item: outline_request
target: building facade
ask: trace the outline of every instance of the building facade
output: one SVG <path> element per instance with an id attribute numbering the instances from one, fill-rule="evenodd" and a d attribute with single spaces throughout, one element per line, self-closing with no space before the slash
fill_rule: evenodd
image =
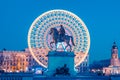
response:
<path id="1" fill-rule="evenodd" d="M 115 42 L 114 42 L 111 50 L 111 54 L 110 65 L 108 67 L 104 67 L 103 69 L 103 73 L 106 75 L 111 75 L 120 74 L 120 60 L 118 54 L 118 48 Z"/>
<path id="2" fill-rule="evenodd" d="M 30 53 L 29 49 L 27 47 L 25 50 L 21 51 L 10 51 L 4 50 L 0 51 L 0 70 L 4 70 L 6 72 L 23 72 L 32 71 L 36 69 L 34 68 L 38 68 L 38 67 L 43 69 L 44 68 L 40 66 L 34 59 Z M 87 54 L 87 56 L 83 62 L 77 67 L 76 66 L 76 71 L 79 72 L 84 72 L 88 71 L 89 67 L 88 69 L 89 65 L 89 57 Z M 36 52 L 38 53 L 35 53 L 36 57 L 41 60 L 43 60 L 40 54 L 41 53 Z M 44 49 L 43 51 L 40 47 L 39 52 L 44 52 Z M 45 64 L 47 64 L 46 62 Z"/>
<path id="3" fill-rule="evenodd" d="M 76 67 L 76 69 L 78 73 L 88 72 L 89 70 L 89 54 L 87 54 L 86 58 L 84 60 L 80 65 Z"/>
<path id="4" fill-rule="evenodd" d="M 30 71 L 33 66 L 40 66 L 38 64 L 33 58 L 30 53 L 28 49 L 23 50 L 25 51 L 8 51 L 4 50 L 0 52 L 0 58 L 1 56 L 0 61 L 0 69 L 5 71 L 6 72 L 25 72 Z"/>

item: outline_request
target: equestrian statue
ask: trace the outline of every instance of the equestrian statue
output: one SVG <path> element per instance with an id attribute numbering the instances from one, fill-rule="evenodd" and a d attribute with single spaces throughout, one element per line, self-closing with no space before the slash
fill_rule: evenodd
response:
<path id="1" fill-rule="evenodd" d="M 56 28 L 52 28 L 50 29 L 50 33 L 49 33 L 52 37 L 53 41 L 50 42 L 50 46 L 52 50 L 53 46 L 51 45 L 54 43 L 57 49 L 57 44 L 59 43 L 66 42 L 67 45 L 66 45 L 64 49 L 65 51 L 68 46 L 70 47 L 70 52 L 72 50 L 72 46 L 70 44 L 70 39 L 71 41 L 73 46 L 75 46 L 73 39 L 73 37 L 68 35 L 67 36 L 64 28 L 63 25 L 60 25 L 60 29 L 58 31 Z"/>

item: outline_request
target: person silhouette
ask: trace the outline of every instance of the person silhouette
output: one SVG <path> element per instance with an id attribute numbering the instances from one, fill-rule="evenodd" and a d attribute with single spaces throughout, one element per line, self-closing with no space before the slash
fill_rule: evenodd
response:
<path id="1" fill-rule="evenodd" d="M 59 36 L 59 41 L 62 42 L 64 41 L 65 35 L 65 30 L 63 26 L 64 25 L 60 25 Z"/>
<path id="2" fill-rule="evenodd" d="M 65 30 L 63 26 L 64 25 L 60 25 L 60 33 L 63 37 L 65 34 Z"/>

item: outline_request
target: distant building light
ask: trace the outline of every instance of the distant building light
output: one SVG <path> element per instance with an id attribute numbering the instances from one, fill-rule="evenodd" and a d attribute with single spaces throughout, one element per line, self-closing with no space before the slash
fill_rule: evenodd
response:
<path id="1" fill-rule="evenodd" d="M 28 67 L 26 67 L 26 71 L 28 71 Z"/>
<path id="2" fill-rule="evenodd" d="M 12 72 L 11 70 L 10 72 Z"/>
<path id="3" fill-rule="evenodd" d="M 16 72 L 19 73 L 18 69 Z"/>
<path id="4" fill-rule="evenodd" d="M 42 70 L 38 70 L 34 73 L 37 74 L 42 74 Z"/>
<path id="5" fill-rule="evenodd" d="M 34 69 L 31 70 L 34 71 Z"/>

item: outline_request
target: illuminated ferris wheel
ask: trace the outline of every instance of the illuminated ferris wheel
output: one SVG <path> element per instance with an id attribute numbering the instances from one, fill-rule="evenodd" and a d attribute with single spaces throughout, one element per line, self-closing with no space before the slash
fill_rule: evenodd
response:
<path id="1" fill-rule="evenodd" d="M 73 36 L 74 41 L 75 45 L 72 49 L 74 52 L 76 56 L 75 57 L 75 67 L 79 65 L 80 65 L 80 63 L 84 60 L 88 53 L 90 45 L 90 38 L 88 30 L 85 24 L 84 23 L 79 17 L 72 13 L 68 11 L 64 10 L 50 10 L 52 11 L 48 11 L 44 13 L 34 20 L 34 21 L 31 26 L 29 30 L 28 37 L 28 45 L 30 52 L 35 60 L 42 66 L 46 68 L 47 68 L 47 64 L 48 60 L 47 56 L 46 56 L 51 49 L 50 47 L 51 37 L 49 34 L 50 29 L 53 28 L 59 29 L 59 26 L 62 25 L 64 26 L 65 30 L 67 35 Z"/>

